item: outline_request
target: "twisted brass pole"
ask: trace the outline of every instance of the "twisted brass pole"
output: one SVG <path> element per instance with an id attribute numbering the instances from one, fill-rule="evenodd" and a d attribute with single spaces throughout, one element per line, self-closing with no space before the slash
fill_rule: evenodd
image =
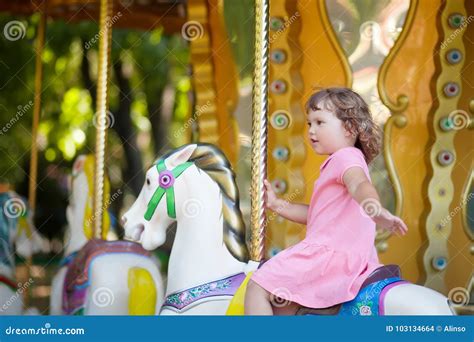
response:
<path id="1" fill-rule="evenodd" d="M 106 0 L 101 0 L 100 5 L 100 28 L 98 73 L 97 90 L 97 110 L 95 115 L 96 133 L 95 158 L 94 195 L 93 201 L 94 223 L 94 237 L 101 238 L 103 210 L 105 167 L 105 152 L 106 146 L 107 124 L 108 120 L 107 116 L 108 100 L 108 86 L 110 71 L 111 36 L 112 30 L 110 22 L 112 11 L 112 1 Z"/>
<path id="2" fill-rule="evenodd" d="M 266 218 L 264 202 L 264 180 L 266 176 L 267 137 L 268 93 L 268 66 L 269 44 L 269 0 L 255 0 L 256 15 L 255 26 L 255 49 L 253 95 L 252 139 L 251 174 L 251 225 L 250 258 L 254 261 L 261 261 L 264 257 L 264 246 Z"/>

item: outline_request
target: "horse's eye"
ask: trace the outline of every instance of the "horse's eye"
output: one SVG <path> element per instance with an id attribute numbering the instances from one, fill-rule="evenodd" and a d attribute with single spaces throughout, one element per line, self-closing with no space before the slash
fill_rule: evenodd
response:
<path id="1" fill-rule="evenodd" d="M 146 180 L 147 185 L 150 185 L 150 181 L 148 177 Z"/>

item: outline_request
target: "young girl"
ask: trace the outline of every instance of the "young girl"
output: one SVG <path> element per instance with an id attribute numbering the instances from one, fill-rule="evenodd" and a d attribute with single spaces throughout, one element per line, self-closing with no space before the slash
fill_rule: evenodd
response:
<path id="1" fill-rule="evenodd" d="M 403 235 L 408 231 L 405 223 L 380 205 L 378 194 L 371 182 L 367 164 L 379 153 L 380 137 L 371 116 L 367 105 L 358 94 L 347 88 L 328 88 L 313 94 L 306 105 L 310 145 L 317 154 L 329 155 L 320 168 L 320 176 L 315 183 L 310 205 L 289 203 L 276 197 L 269 182 L 265 181 L 267 208 L 292 221 L 307 225 L 307 232 L 304 240 L 273 257 L 254 273 L 248 285 L 245 300 L 245 313 L 251 315 L 272 315 L 276 310 L 280 314 L 295 314 L 299 307 L 325 308 L 354 299 L 362 284 L 371 273 L 380 266 L 374 245 L 376 223 L 381 227 Z"/>

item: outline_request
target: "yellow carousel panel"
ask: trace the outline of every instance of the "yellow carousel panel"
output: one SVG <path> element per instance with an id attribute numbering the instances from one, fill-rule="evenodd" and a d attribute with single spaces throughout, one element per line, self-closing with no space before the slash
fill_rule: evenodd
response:
<path id="1" fill-rule="evenodd" d="M 195 96 L 194 101 L 194 118 L 198 123 L 198 141 L 212 143 L 220 146 L 233 165 L 237 162 L 239 145 L 238 144 L 238 129 L 233 114 L 238 96 L 237 89 L 238 75 L 224 24 L 222 0 L 189 0 L 188 5 L 188 21 L 183 27 L 184 37 L 190 41 L 191 53 L 191 62 L 193 69 L 192 83 Z"/>
<path id="2" fill-rule="evenodd" d="M 270 31 L 269 106 L 268 161 L 268 177 L 276 193 L 290 201 L 301 202 L 304 190 L 301 169 L 305 154 L 302 134 L 304 124 L 304 115 L 299 105 L 299 99 L 301 95 L 303 86 L 300 73 L 301 59 L 301 48 L 298 42 L 298 35 L 301 29 L 302 22 L 295 2 L 280 0 L 271 2 L 270 11 Z M 299 241 L 304 226 L 293 223 L 283 219 L 274 213 L 270 213 L 268 217 L 268 227 L 266 237 L 267 255 L 271 256 L 283 249 Z"/>
<path id="3" fill-rule="evenodd" d="M 327 9 L 326 1 L 322 0 L 305 0 L 298 2 L 298 10 L 301 16 L 301 20 L 303 24 L 300 35 L 300 41 L 302 52 L 302 59 L 301 72 L 304 84 L 304 87 L 300 103 L 303 109 L 308 97 L 318 88 L 337 86 L 352 87 L 352 72 L 347 58 L 342 49 L 330 22 Z M 313 184 L 319 175 L 319 167 L 326 157 L 324 156 L 319 156 L 314 153 L 307 153 L 303 166 L 303 172 L 305 188 L 312 189 Z M 305 125 L 304 133 L 305 137 L 305 150 L 311 150 L 306 138 L 307 134 L 307 126 Z M 305 202 L 309 203 L 311 196 L 311 191 L 307 190 L 304 196 Z"/>
<path id="4" fill-rule="evenodd" d="M 305 152 L 311 147 L 307 144 L 304 105 L 306 99 L 316 87 L 338 86 L 351 86 L 351 72 L 347 61 L 329 22 L 324 0 L 305 0 L 301 1 L 280 0 L 270 2 L 270 72 L 268 158 L 268 175 L 276 192 L 289 201 L 309 203 L 313 183 L 319 174 L 319 166 L 326 157 Z M 267 255 L 271 256 L 283 249 L 298 242 L 305 234 L 305 226 L 284 220 L 275 214 L 269 217 L 267 233 Z"/>
<path id="5" fill-rule="evenodd" d="M 396 195 L 396 211 L 409 226 L 408 234 L 402 237 L 392 236 L 386 241 L 385 251 L 379 254 L 381 261 L 387 264 L 393 263 L 400 265 L 405 278 L 414 282 L 418 281 L 423 272 L 420 257 L 420 250 L 426 240 L 422 218 L 428 205 L 428 201 L 425 190 L 428 171 L 426 159 L 429 154 L 428 145 L 430 141 L 428 126 L 428 113 L 432 110 L 433 96 L 431 86 L 435 68 L 433 53 L 437 47 L 439 37 L 436 30 L 438 11 L 442 1 L 423 1 L 411 0 L 408 12 L 401 34 L 382 66 L 379 74 L 378 85 L 381 100 L 390 109 L 391 115 L 384 126 L 384 154 L 391 181 Z"/>
<path id="6" fill-rule="evenodd" d="M 461 73 L 461 92 L 456 110 L 452 112 L 450 117 L 445 118 L 439 124 L 449 131 L 454 131 L 454 147 L 456 158 L 451 175 L 454 191 L 449 213 L 445 220 L 451 220 L 452 227 L 447 246 L 449 258 L 445 275 L 446 290 L 454 298 L 459 295 L 462 300 L 465 293 L 472 299 L 474 295 L 472 285 L 474 273 L 473 269 L 474 259 L 474 214 L 473 210 L 474 198 L 474 122 L 473 118 L 474 110 L 474 62 L 474 27 L 467 24 L 461 42 L 464 53 L 459 62 L 464 64 Z M 441 54 L 452 59 L 452 55 L 459 50 L 447 43 Z M 467 18 L 474 13 L 474 1 L 465 1 Z"/>
<path id="7" fill-rule="evenodd" d="M 469 65 L 473 62 L 463 57 L 472 54 L 465 50 L 466 45 L 463 39 L 468 23 L 468 13 L 462 1 L 446 1 L 439 17 L 440 44 L 439 53 L 435 57 L 437 67 L 436 80 L 436 101 L 433 105 L 434 113 L 430 118 L 434 143 L 430 147 L 430 172 L 432 176 L 428 185 L 428 193 L 430 204 L 430 210 L 426 218 L 426 230 L 428 241 L 423 255 L 424 267 L 426 274 L 425 285 L 447 294 L 451 299 L 455 299 L 452 290 L 456 291 L 469 282 L 472 270 L 472 256 L 469 252 L 470 243 L 467 238 L 472 238 L 469 228 L 463 229 L 464 215 L 471 190 L 472 150 L 473 146 L 472 131 L 466 134 L 470 122 L 469 103 L 473 93 L 469 83 Z M 447 285 L 449 273 L 452 277 Z"/>

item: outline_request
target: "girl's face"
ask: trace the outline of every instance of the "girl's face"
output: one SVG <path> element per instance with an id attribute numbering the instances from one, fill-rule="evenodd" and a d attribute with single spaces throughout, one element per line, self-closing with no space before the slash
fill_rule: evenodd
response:
<path id="1" fill-rule="evenodd" d="M 345 129 L 342 121 L 338 119 L 336 115 L 331 111 L 323 108 L 323 109 L 315 111 L 310 111 L 307 116 L 308 131 L 310 144 L 316 153 L 326 155 L 331 154 L 344 147 L 354 146 L 355 142 L 355 137 L 351 135 L 351 133 Z"/>

